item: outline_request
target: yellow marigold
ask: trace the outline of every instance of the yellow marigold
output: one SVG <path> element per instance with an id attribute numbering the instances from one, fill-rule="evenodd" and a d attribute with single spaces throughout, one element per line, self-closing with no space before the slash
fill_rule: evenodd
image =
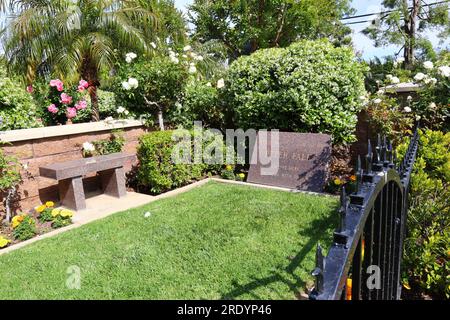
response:
<path id="1" fill-rule="evenodd" d="M 355 182 L 357 178 L 356 177 L 355 175 L 351 175 L 349 179 L 351 180 L 349 181 Z"/>
<path id="2" fill-rule="evenodd" d="M 41 213 L 47 208 L 46 205 L 40 205 L 42 206 L 38 206 L 36 209 L 37 212 L 40 213 Z"/>
<path id="3" fill-rule="evenodd" d="M 226 169 L 227 171 L 231 171 L 233 169 L 231 165 L 226 165 Z"/>
<path id="4" fill-rule="evenodd" d="M 404 284 L 403 282 L 403 287 L 407 289 L 407 290 L 411 290 L 411 288 L 409 284 L 410 283 L 405 282 Z"/>
<path id="5" fill-rule="evenodd" d="M 73 216 L 73 212 L 72 211 L 67 209 L 63 209 L 62 211 L 61 209 L 60 215 L 64 218 L 69 218 Z"/>
<path id="6" fill-rule="evenodd" d="M 239 173 L 238 176 L 243 179 L 245 176 L 245 174 L 243 173 Z"/>
<path id="7" fill-rule="evenodd" d="M 56 217 L 57 216 L 61 213 L 61 209 L 53 209 L 51 213 L 52 217 Z"/>
<path id="8" fill-rule="evenodd" d="M 11 241 L 7 239 L 2 236 L 0 236 L 0 248 L 3 248 L 7 246 Z"/>
<path id="9" fill-rule="evenodd" d="M 17 215 L 12 218 L 12 227 L 15 228 L 24 220 L 24 216 L 22 215 Z"/>
<path id="10" fill-rule="evenodd" d="M 334 181 L 334 184 L 337 185 L 341 185 L 342 183 L 342 181 L 338 178 L 337 177 Z"/>
<path id="11" fill-rule="evenodd" d="M 47 208 L 54 207 L 54 205 L 55 205 L 53 201 L 47 201 L 45 204 L 45 205 Z"/>

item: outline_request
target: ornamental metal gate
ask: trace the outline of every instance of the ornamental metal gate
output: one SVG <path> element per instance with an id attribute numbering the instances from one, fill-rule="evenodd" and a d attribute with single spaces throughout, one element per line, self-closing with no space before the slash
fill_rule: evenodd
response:
<path id="1" fill-rule="evenodd" d="M 310 299 L 317 300 L 389 300 L 400 299 L 401 289 L 401 266 L 406 220 L 410 177 L 418 147 L 418 133 L 416 129 L 404 158 L 399 166 L 395 165 L 395 156 L 391 143 L 379 137 L 374 151 L 369 140 L 368 145 L 368 153 L 365 157 L 365 170 L 363 170 L 359 156 L 357 167 L 357 191 L 347 196 L 344 187 L 341 191 L 340 225 L 334 233 L 333 244 L 326 258 L 322 252 L 322 248 L 318 245 L 316 253 L 316 266 L 312 273 L 315 277 L 315 287 L 310 294 Z"/>

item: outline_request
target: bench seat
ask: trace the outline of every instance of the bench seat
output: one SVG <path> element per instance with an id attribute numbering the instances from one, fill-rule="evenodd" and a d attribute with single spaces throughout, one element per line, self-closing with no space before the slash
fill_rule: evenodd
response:
<path id="1" fill-rule="evenodd" d="M 130 154 L 120 153 L 114 153 L 112 154 L 50 164 L 39 168 L 40 175 L 47 178 L 58 180 L 59 194 L 62 205 L 75 210 L 82 210 L 86 208 L 86 203 L 82 180 L 83 176 L 92 172 L 97 172 L 100 176 L 102 184 L 102 189 L 104 193 L 119 198 L 126 195 L 125 179 L 125 175 L 123 167 L 126 162 L 134 160 L 135 156 Z"/>

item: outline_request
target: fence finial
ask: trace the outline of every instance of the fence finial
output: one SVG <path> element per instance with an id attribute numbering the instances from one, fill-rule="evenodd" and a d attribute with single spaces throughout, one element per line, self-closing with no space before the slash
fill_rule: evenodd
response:
<path id="1" fill-rule="evenodd" d="M 357 162 L 356 180 L 357 183 L 356 188 L 356 193 L 359 193 L 361 185 L 362 185 L 363 174 L 363 170 L 361 164 L 361 159 L 360 155 L 358 155 Z"/>
<path id="2" fill-rule="evenodd" d="M 385 135 L 383 135 L 382 142 L 382 161 L 385 162 L 388 160 L 387 157 L 387 140 Z"/>
<path id="3" fill-rule="evenodd" d="M 340 222 L 338 232 L 340 233 L 344 231 L 346 227 L 345 222 L 346 213 L 348 208 L 348 204 L 346 192 L 344 185 L 341 189 L 340 196 L 340 210 L 339 208 Z"/>
<path id="4" fill-rule="evenodd" d="M 377 146 L 375 148 L 376 157 L 377 163 L 381 161 L 380 152 L 381 154 L 381 137 L 379 133 L 377 136 Z"/>
<path id="5" fill-rule="evenodd" d="M 315 287 L 313 291 L 311 293 L 310 297 L 314 299 L 323 291 L 323 278 L 324 262 L 324 258 L 322 250 L 320 243 L 318 243 L 316 251 L 316 266 L 314 270 L 313 270 L 311 274 L 315 277 Z"/>
<path id="6" fill-rule="evenodd" d="M 371 171 L 372 173 L 372 166 L 373 154 L 372 147 L 370 139 L 368 139 L 368 152 L 366 156 L 366 169 L 370 175 Z"/>

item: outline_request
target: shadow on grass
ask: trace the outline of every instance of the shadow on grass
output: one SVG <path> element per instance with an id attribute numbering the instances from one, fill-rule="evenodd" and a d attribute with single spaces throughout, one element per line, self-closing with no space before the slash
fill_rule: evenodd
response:
<path id="1" fill-rule="evenodd" d="M 303 229 L 298 232 L 299 236 L 309 238 L 307 242 L 296 255 L 287 257 L 291 261 L 285 266 L 277 266 L 271 275 L 261 278 L 254 277 L 249 283 L 241 285 L 236 281 L 232 281 L 233 289 L 222 295 L 221 299 L 234 299 L 246 293 L 256 299 L 265 299 L 254 292 L 258 288 L 267 286 L 276 283 L 284 283 L 297 299 L 301 297 L 301 290 L 306 288 L 306 282 L 294 273 L 295 271 L 309 253 L 316 248 L 318 243 L 325 244 L 325 248 L 329 247 L 326 244 L 331 243 L 332 236 L 325 231 L 331 227 L 336 227 L 338 222 L 337 207 L 327 218 L 314 220 L 308 227 Z"/>

